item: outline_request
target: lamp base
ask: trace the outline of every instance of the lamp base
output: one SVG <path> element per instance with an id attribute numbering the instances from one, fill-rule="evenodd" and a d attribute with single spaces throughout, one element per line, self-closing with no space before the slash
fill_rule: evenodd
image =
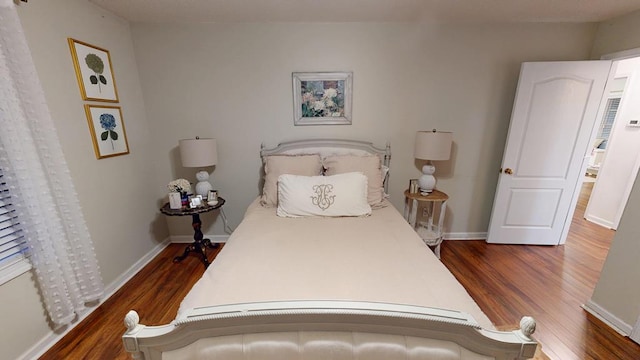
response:
<path id="1" fill-rule="evenodd" d="M 436 183 L 436 179 L 433 175 L 435 171 L 435 167 L 431 164 L 427 164 L 422 167 L 423 173 L 418 180 L 421 195 L 427 195 L 432 192 L 435 187 Z"/>
<path id="2" fill-rule="evenodd" d="M 210 189 L 213 190 L 213 187 L 208 180 L 209 178 L 209 173 L 203 170 L 196 173 L 196 178 L 198 182 L 195 187 L 195 191 L 196 195 L 201 195 L 206 200 Z"/>

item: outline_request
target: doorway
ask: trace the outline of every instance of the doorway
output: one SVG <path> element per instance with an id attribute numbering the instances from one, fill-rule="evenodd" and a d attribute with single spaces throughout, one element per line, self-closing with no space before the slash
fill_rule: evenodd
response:
<path id="1" fill-rule="evenodd" d="M 581 179 L 586 167 L 585 155 L 589 147 L 596 120 L 599 116 L 599 107 L 612 64 L 610 60 L 598 61 L 532 62 L 522 64 L 506 143 L 491 216 L 487 239 L 488 243 L 543 245 L 557 245 L 565 242 L 577 199 Z"/>
<path id="2" fill-rule="evenodd" d="M 587 156 L 592 149 L 606 105 L 603 96 L 608 95 L 615 82 L 616 69 L 625 67 L 619 65 L 634 61 L 640 61 L 632 58 L 640 56 L 640 49 L 604 56 L 604 61 L 529 63 L 523 64 L 502 165 L 504 170 L 499 179 L 487 239 L 488 243 L 539 244 L 557 245 L 565 243 L 570 227 L 571 220 L 582 185 L 589 160 Z M 628 137 L 636 137 L 631 140 L 621 141 L 618 129 L 611 129 L 614 133 L 608 145 L 609 161 L 604 160 L 593 193 L 610 202 L 616 200 L 614 212 L 616 217 L 607 228 L 616 229 L 640 165 L 640 102 L 629 101 L 619 104 L 626 115 L 625 119 L 617 124 Z M 638 94 L 634 95 L 632 91 L 625 91 L 627 97 L 640 99 L 640 70 L 635 77 L 632 70 L 626 70 L 625 90 L 638 88 Z M 604 210 L 602 204 L 592 200 L 589 209 Z M 616 143 L 625 145 L 632 144 L 632 148 L 616 145 L 617 152 L 611 142 L 616 139 Z M 626 161 L 625 173 L 621 175 L 619 165 Z M 548 134 L 569 134 L 562 139 Z M 578 94 L 582 91 L 582 97 L 570 97 L 565 94 Z M 583 108 L 585 112 L 581 114 L 574 110 Z M 589 88 L 582 84 L 594 84 Z M 526 144 L 543 145 L 535 147 Z"/>
<path id="3" fill-rule="evenodd" d="M 640 56 L 614 60 L 610 76 L 613 80 L 608 92 L 604 94 L 602 103 L 605 107 L 602 117 L 598 121 L 598 127 L 589 156 L 589 160 L 582 188 L 593 186 L 584 217 L 589 221 L 612 230 L 617 228 L 640 165 L 640 108 L 633 99 L 640 98 Z M 595 182 L 589 185 L 591 178 Z"/>

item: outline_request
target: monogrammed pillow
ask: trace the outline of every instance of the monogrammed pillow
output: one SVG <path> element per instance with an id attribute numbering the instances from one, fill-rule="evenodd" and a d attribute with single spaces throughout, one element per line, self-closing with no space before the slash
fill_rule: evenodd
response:
<path id="1" fill-rule="evenodd" d="M 278 179 L 278 200 L 277 215 L 283 217 L 300 217 L 317 216 L 332 217 L 369 215 L 372 211 L 367 201 L 367 178 L 364 174 L 357 172 L 329 176 L 315 176 L 281 175 Z"/>
<path id="2" fill-rule="evenodd" d="M 312 155 L 272 155 L 264 157 L 264 169 L 265 173 L 263 191 L 261 198 L 261 205 L 268 207 L 276 206 L 278 202 L 277 191 L 277 185 L 278 177 L 283 174 L 287 174 L 311 176 L 322 174 L 322 165 L 320 156 L 316 154 Z"/>

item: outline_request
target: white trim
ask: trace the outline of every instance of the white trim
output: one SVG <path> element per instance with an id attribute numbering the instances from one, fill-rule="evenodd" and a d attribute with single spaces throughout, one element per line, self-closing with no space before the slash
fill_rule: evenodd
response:
<path id="1" fill-rule="evenodd" d="M 32 265 L 28 258 L 23 257 L 17 260 L 13 263 L 8 265 L 4 268 L 0 270 L 0 285 L 1 285 L 15 278 L 32 269 Z"/>
<path id="2" fill-rule="evenodd" d="M 627 204 L 631 195 L 631 192 L 638 174 L 640 170 L 640 152 L 636 157 L 636 161 L 632 172 L 629 176 L 625 190 L 622 199 L 624 199 L 620 205 L 617 211 L 612 225 L 612 229 L 617 230 L 621 219 Z"/>
<path id="3" fill-rule="evenodd" d="M 640 56 L 640 48 L 632 48 L 634 49 L 630 49 L 607 54 L 601 56 L 601 60 L 620 60 Z"/>
<path id="4" fill-rule="evenodd" d="M 456 232 L 454 233 L 445 233 L 442 237 L 446 240 L 486 240 L 487 238 L 487 232 Z"/>
<path id="5" fill-rule="evenodd" d="M 632 326 L 626 323 L 590 299 L 587 303 L 582 305 L 583 309 L 602 321 L 609 326 L 614 330 L 623 336 L 628 336 L 632 331 Z"/>
<path id="6" fill-rule="evenodd" d="M 169 238 L 167 238 L 157 245 L 135 263 L 105 288 L 105 294 L 98 303 L 86 308 L 85 312 L 79 315 L 76 320 L 59 332 L 52 331 L 35 344 L 17 359 L 36 359 L 43 355 L 48 350 L 60 340 L 114 294 L 118 290 L 160 253 L 165 248 L 170 244 Z"/>
<path id="7" fill-rule="evenodd" d="M 193 235 L 169 235 L 169 239 L 171 243 L 190 243 L 194 242 Z M 204 234 L 204 238 L 208 238 L 213 243 L 226 243 L 230 235 L 220 235 Z"/>
<path id="8" fill-rule="evenodd" d="M 126 271 L 117 278 L 110 284 L 105 288 L 105 293 L 106 295 L 102 301 L 103 302 L 111 296 L 125 284 L 152 260 L 159 254 L 168 246 L 170 242 L 167 237 L 165 240 L 157 245 L 148 253 L 141 258 L 135 263 Z"/>
<path id="9" fill-rule="evenodd" d="M 639 316 L 630 333 L 629 336 L 630 339 L 639 344 L 640 344 L 640 316 Z"/>
<path id="10" fill-rule="evenodd" d="M 614 225 L 611 221 L 603 219 L 602 218 L 591 215 L 585 215 L 586 220 L 609 229 L 614 229 L 613 226 Z"/>

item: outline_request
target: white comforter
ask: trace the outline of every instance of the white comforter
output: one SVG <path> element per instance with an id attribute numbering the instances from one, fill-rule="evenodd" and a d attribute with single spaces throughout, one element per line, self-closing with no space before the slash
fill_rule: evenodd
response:
<path id="1" fill-rule="evenodd" d="M 472 315 L 483 328 L 493 328 L 492 324 L 462 286 L 422 241 L 394 207 L 390 205 L 376 210 L 368 217 L 346 218 L 277 218 L 275 208 L 263 208 L 257 200 L 250 205 L 243 221 L 234 232 L 220 253 L 183 301 L 178 312 L 178 318 L 184 317 L 189 309 L 214 305 L 267 301 L 296 300 L 354 300 L 415 305 L 463 311 Z"/>

